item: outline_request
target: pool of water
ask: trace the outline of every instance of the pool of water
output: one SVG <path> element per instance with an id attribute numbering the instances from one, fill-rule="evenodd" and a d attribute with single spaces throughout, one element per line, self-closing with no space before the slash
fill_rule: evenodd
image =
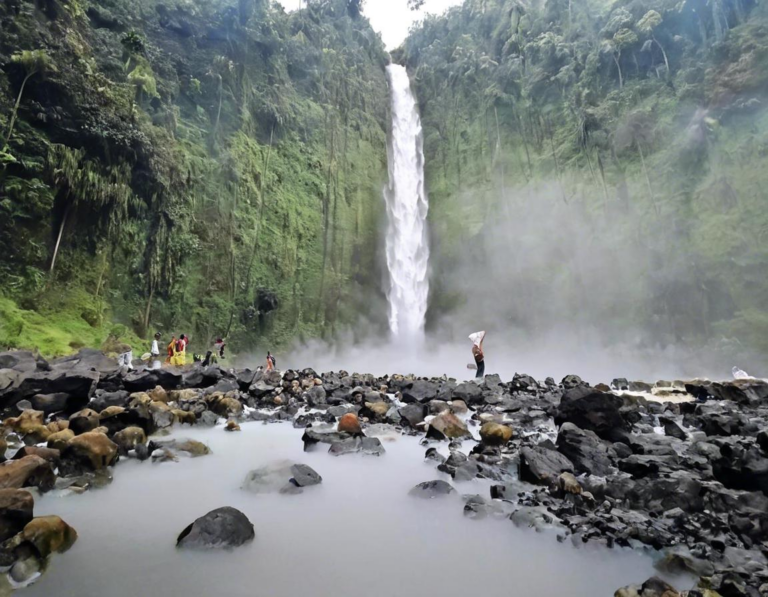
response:
<path id="1" fill-rule="evenodd" d="M 214 452 L 208 456 L 165 463 L 122 461 L 116 466 L 111 486 L 81 495 L 46 495 L 36 503 L 36 515 L 56 513 L 78 530 L 79 540 L 67 554 L 55 556 L 44 578 L 22 593 L 30 597 L 160 597 L 225 595 L 229 597 L 291 597 L 308 594 L 317 597 L 443 597 L 532 595 L 609 596 L 619 587 L 644 580 L 655 573 L 650 557 L 630 550 L 580 549 L 558 543 L 552 535 L 519 529 L 506 519 L 472 520 L 463 516 L 461 498 L 425 501 L 407 496 L 416 483 L 437 478 L 451 480 L 422 459 L 424 450 L 413 437 L 384 443 L 388 453 L 379 458 L 356 455 L 333 457 L 323 450 L 304 454 L 300 431 L 286 425 L 247 423 L 238 434 L 221 429 L 186 429 L 175 434 L 205 442 Z M 244 511 L 256 528 L 256 541 L 237 550 L 202 553 L 176 550 L 176 537 L 193 519 L 224 505 Z M 323 483 L 298 495 L 255 495 L 239 489 L 249 470 L 284 458 L 308 464 L 323 476 Z M 460 493 L 488 495 L 488 483 L 479 480 L 455 484 Z"/>

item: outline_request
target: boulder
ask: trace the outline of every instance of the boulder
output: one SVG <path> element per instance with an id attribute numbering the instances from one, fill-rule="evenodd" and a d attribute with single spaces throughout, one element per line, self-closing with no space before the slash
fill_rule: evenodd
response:
<path id="1" fill-rule="evenodd" d="M 64 429 L 66 430 L 51 434 L 48 438 L 47 447 L 62 452 L 75 436 L 74 432 L 69 429 Z"/>
<path id="2" fill-rule="evenodd" d="M 36 487 L 44 492 L 53 488 L 55 481 L 55 475 L 51 463 L 38 456 L 31 455 L 20 459 L 7 462 L 0 467 L 0 489 L 19 489 L 25 487 Z"/>
<path id="3" fill-rule="evenodd" d="M 45 558 L 54 553 L 63 553 L 72 547 L 78 537 L 77 532 L 58 516 L 44 516 L 35 518 L 25 526 L 19 537 L 22 542 L 26 542 L 33 545 L 41 557 Z"/>
<path id="4" fill-rule="evenodd" d="M 199 518 L 182 531 L 177 540 L 177 547 L 191 549 L 209 549 L 232 548 L 244 545 L 255 538 L 254 526 L 243 513 L 231 507 L 225 507 L 214 510 Z"/>
<path id="5" fill-rule="evenodd" d="M 69 429 L 77 435 L 92 431 L 101 425 L 101 419 L 98 413 L 90 409 L 84 409 L 72 415 L 69 420 Z"/>
<path id="6" fill-rule="evenodd" d="M 563 472 L 574 472 L 574 464 L 561 453 L 543 446 L 521 448 L 519 468 L 521 480 L 536 484 L 553 484 Z"/>
<path id="7" fill-rule="evenodd" d="M 444 412 L 434 417 L 429 423 L 427 433 L 427 437 L 440 440 L 449 439 L 457 439 L 471 437 L 471 434 L 464 422 L 451 412 Z"/>
<path id="8" fill-rule="evenodd" d="M 45 423 L 45 412 L 30 409 L 26 409 L 17 417 L 7 419 L 2 423 L 5 427 L 23 435 L 30 433 L 37 432 Z"/>
<path id="9" fill-rule="evenodd" d="M 322 477 L 313 469 L 307 465 L 303 464 L 295 464 L 290 468 L 293 475 L 291 482 L 300 487 L 307 487 L 319 484 L 322 482 Z"/>
<path id="10" fill-rule="evenodd" d="M 98 471 L 114 464 L 118 455 L 118 446 L 104 434 L 96 431 L 90 431 L 77 436 L 70 441 L 62 453 L 62 468 L 70 472 L 82 469 L 94 471 Z"/>
<path id="11" fill-rule="evenodd" d="M 167 390 L 179 388 L 182 383 L 182 375 L 177 371 L 167 368 L 159 369 L 148 369 L 132 371 L 124 379 L 123 384 L 125 389 L 130 392 L 144 392 L 152 390 L 158 386 Z"/>
<path id="12" fill-rule="evenodd" d="M 190 439 L 179 439 L 156 444 L 161 447 L 166 448 L 180 452 L 183 452 L 193 458 L 208 455 L 211 453 L 210 448 L 201 442 Z"/>
<path id="13" fill-rule="evenodd" d="M 409 491 L 409 495 L 415 497 L 422 499 L 432 499 L 445 497 L 456 493 L 456 491 L 448 482 L 441 480 L 434 480 L 432 481 L 422 482 L 414 487 Z"/>
<path id="14" fill-rule="evenodd" d="M 225 431 L 232 432 L 241 431 L 240 425 L 235 421 L 233 420 L 228 420 L 225 426 Z"/>
<path id="15" fill-rule="evenodd" d="M 403 425 L 407 425 L 414 429 L 416 429 L 419 424 L 422 423 L 427 415 L 427 406 L 419 403 L 415 403 L 411 404 L 408 404 L 398 409 L 397 411 L 401 418 Z"/>
<path id="16" fill-rule="evenodd" d="M 31 373 L 37 370 L 38 366 L 37 359 L 33 353 L 29 351 L 5 351 L 0 353 L 0 369 L 6 369 L 13 370 L 20 373 Z"/>
<path id="17" fill-rule="evenodd" d="M 408 403 L 414 403 L 426 404 L 438 397 L 439 386 L 435 383 L 424 380 L 416 380 L 401 390 L 402 397 L 402 401 Z"/>
<path id="18" fill-rule="evenodd" d="M 162 402 L 166 403 L 170 401 L 170 396 L 168 392 L 161 386 L 156 386 L 155 388 L 147 392 L 153 402 L 154 401 Z"/>
<path id="19" fill-rule="evenodd" d="M 579 474 L 584 473 L 600 476 L 605 476 L 611 473 L 613 466 L 606 446 L 593 431 L 585 431 L 570 423 L 564 423 L 560 428 L 557 439 L 557 449 L 562 454 L 574 465 L 574 472 Z"/>
<path id="20" fill-rule="evenodd" d="M 60 459 L 60 450 L 46 447 L 30 446 L 25 446 L 17 451 L 13 458 L 14 460 L 18 460 L 30 455 L 38 456 L 51 463 L 53 467 L 57 466 Z"/>
<path id="21" fill-rule="evenodd" d="M 594 431 L 601 438 L 613 441 L 619 441 L 625 437 L 628 427 L 621 415 L 620 410 L 623 404 L 622 400 L 613 394 L 606 393 L 584 386 L 579 386 L 565 392 L 555 414 L 555 422 L 557 426 L 566 423 L 572 423 L 581 429 Z"/>
<path id="22" fill-rule="evenodd" d="M 347 413 L 340 418 L 337 428 L 337 431 L 341 433 L 347 433 L 353 435 L 358 435 L 362 434 L 362 431 L 359 419 L 357 415 L 353 413 Z"/>
<path id="23" fill-rule="evenodd" d="M 197 423 L 197 418 L 193 412 L 186 411 L 179 409 L 172 409 L 171 411 L 175 418 L 178 423 L 183 425 L 184 424 L 193 425 Z"/>
<path id="24" fill-rule="evenodd" d="M 169 405 L 164 402 L 154 401 L 149 404 L 149 410 L 155 430 L 165 429 L 171 427 L 175 421 L 175 417 Z"/>
<path id="25" fill-rule="evenodd" d="M 502 446 L 507 444 L 511 439 L 513 435 L 513 431 L 511 427 L 492 422 L 487 422 L 480 428 L 480 436 L 482 440 L 486 445 L 497 446 Z"/>
<path id="26" fill-rule="evenodd" d="M 87 406 L 91 409 L 100 412 L 111 406 L 127 407 L 129 401 L 130 393 L 124 390 L 109 392 L 99 389 L 97 389 L 94 396 Z"/>
<path id="27" fill-rule="evenodd" d="M 0 542 L 3 542 L 20 532 L 33 518 L 34 500 L 31 494 L 25 490 L 11 488 L 13 489 L 0 489 Z"/>
<path id="28" fill-rule="evenodd" d="M 452 394 L 452 398 L 464 401 L 468 405 L 475 405 L 483 402 L 483 395 L 482 390 L 478 384 L 472 381 L 459 384 L 454 390 Z"/>
<path id="29" fill-rule="evenodd" d="M 306 393 L 306 399 L 309 406 L 314 408 L 326 405 L 327 404 L 326 395 L 327 397 L 326 391 L 322 385 L 313 385 Z"/>
<path id="30" fill-rule="evenodd" d="M 257 494 L 278 493 L 301 493 L 302 488 L 318 485 L 322 482 L 322 477 L 309 466 L 288 461 L 278 461 L 251 471 L 247 475 L 241 489 Z"/>
<path id="31" fill-rule="evenodd" d="M 133 426 L 124 429 L 115 433 L 112 439 L 122 454 L 126 454 L 138 445 L 146 444 L 147 438 L 144 430 L 139 427 Z"/>
<path id="32" fill-rule="evenodd" d="M 80 395 L 78 396 L 61 392 L 49 394 L 36 394 L 30 400 L 33 409 L 42 411 L 47 415 L 58 412 L 70 413 L 82 409 L 88 404 L 89 400 L 88 395 Z"/>
<path id="33" fill-rule="evenodd" d="M 46 395 L 63 393 L 72 396 L 89 400 L 93 395 L 100 377 L 98 372 L 94 371 L 36 371 L 20 376 L 14 385 L 0 391 L 0 410 L 13 406 L 22 400 L 30 400 L 37 395 Z"/>

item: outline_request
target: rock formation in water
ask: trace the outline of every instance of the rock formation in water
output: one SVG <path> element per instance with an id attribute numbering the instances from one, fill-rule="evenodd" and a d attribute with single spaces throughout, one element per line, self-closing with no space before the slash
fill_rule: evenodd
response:
<path id="1" fill-rule="evenodd" d="M 768 382 L 752 379 L 721 383 L 695 380 L 647 384 L 617 379 L 598 390 L 577 376 L 541 383 L 524 374 L 504 383 L 496 374 L 472 382 L 396 375 L 380 377 L 341 371 L 319 374 L 312 369 L 272 371 L 193 366 L 126 373 L 86 350 L 73 357 L 45 362 L 27 353 L 0 353 L 0 378 L 13 380 L 0 391 L 7 461 L 0 466 L 0 531 L 5 539 L 0 554 L 9 565 L 19 563 L 14 574 L 31 578 L 44 567 L 45 554 L 31 558 L 24 532 L 33 515 L 24 488 L 78 493 L 110 482 L 115 461 L 124 457 L 183 465 L 184 458 L 208 456 L 210 448 L 194 440 L 161 438 L 169 427 L 237 422 L 247 434 L 246 421 L 285 422 L 302 431 L 303 449 L 349 458 L 387 455 L 381 440 L 404 434 L 418 436 L 427 448 L 425 457 L 443 477 L 422 483 L 411 493 L 429 498 L 456 492 L 463 482 L 477 478 L 493 480 L 489 496 L 465 495 L 463 510 L 468 517 L 510 519 L 515 526 L 552 532 L 561 541 L 659 550 L 660 566 L 669 571 L 685 571 L 702 578 L 702 585 L 722 595 L 756 595 L 768 588 L 768 473 Z M 293 462 L 276 463 L 250 472 L 243 487 L 253 492 L 298 493 L 323 481 L 312 468 Z M 237 543 L 248 535 L 245 523 L 212 515 L 192 537 L 206 544 Z M 46 413 L 28 408 L 38 397 L 35 387 L 59 395 L 60 410 Z M 51 545 L 67 545 L 66 532 L 51 524 Z"/>

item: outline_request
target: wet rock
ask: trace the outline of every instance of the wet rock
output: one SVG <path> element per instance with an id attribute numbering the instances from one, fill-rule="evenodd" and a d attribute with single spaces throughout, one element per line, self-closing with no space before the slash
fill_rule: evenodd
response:
<path id="1" fill-rule="evenodd" d="M 674 419 L 667 417 L 660 417 L 659 419 L 660 423 L 664 426 L 664 431 L 666 435 L 672 437 L 685 441 L 688 437 L 687 433 L 680 427 Z"/>
<path id="2" fill-rule="evenodd" d="M 623 404 L 622 400 L 612 394 L 597 391 L 588 387 L 577 387 L 565 392 L 555 414 L 555 424 L 560 425 L 567 423 L 572 423 L 581 429 L 594 431 L 599 437 L 613 441 L 619 441 L 624 438 L 628 427 L 621 415 L 620 410 Z"/>
<path id="3" fill-rule="evenodd" d="M 439 387 L 436 383 L 424 380 L 416 380 L 401 390 L 403 402 L 410 403 L 416 402 L 422 404 L 427 404 L 438 397 Z"/>
<path id="4" fill-rule="evenodd" d="M 217 424 L 219 417 L 214 413 L 210 411 L 204 411 L 201 415 L 197 422 L 197 426 L 208 427 L 213 427 Z"/>
<path id="5" fill-rule="evenodd" d="M 243 513 L 231 507 L 224 507 L 212 511 L 197 520 L 182 531 L 177 540 L 177 547 L 191 549 L 215 549 L 239 547 L 255 539 L 254 526 Z"/>
<path id="6" fill-rule="evenodd" d="M 44 492 L 53 488 L 55 481 L 55 475 L 51 463 L 38 456 L 30 455 L 18 460 L 12 460 L 0 466 L 0 489 L 18 489 L 26 487 L 36 487 Z"/>
<path id="7" fill-rule="evenodd" d="M 427 406 L 419 403 L 412 403 L 398 409 L 398 413 L 404 422 L 403 424 L 406 424 L 412 428 L 417 429 L 419 424 L 422 423 L 427 415 Z"/>
<path id="8" fill-rule="evenodd" d="M 375 437 L 363 437 L 361 441 L 361 450 L 365 455 L 374 456 L 380 456 L 386 453 L 386 451 L 379 438 Z"/>
<path id="9" fill-rule="evenodd" d="M 72 415 L 69 420 L 69 429 L 77 435 L 92 431 L 100 426 L 100 422 L 101 420 L 99 414 L 90 409 L 84 409 Z"/>
<path id="10" fill-rule="evenodd" d="M 429 403 L 429 413 L 435 415 L 450 410 L 451 406 L 447 402 L 439 400 L 431 400 Z"/>
<path id="11" fill-rule="evenodd" d="M 509 517 L 517 528 L 532 528 L 538 531 L 543 531 L 562 528 L 562 524 L 559 519 L 542 506 L 522 506 Z"/>
<path id="12" fill-rule="evenodd" d="M 225 426 L 225 431 L 232 432 L 241 431 L 240 425 L 235 421 L 233 420 L 228 420 Z"/>
<path id="13" fill-rule="evenodd" d="M 177 423 L 181 425 L 194 425 L 197 423 L 197 419 L 194 413 L 186 411 L 179 409 L 172 409 L 171 411 Z"/>
<path id="14" fill-rule="evenodd" d="M 471 434 L 464 422 L 451 412 L 444 412 L 434 417 L 429 423 L 427 431 L 427 437 L 440 440 L 449 439 L 456 439 L 460 438 L 471 437 Z"/>
<path id="15" fill-rule="evenodd" d="M 357 435 L 362 434 L 362 431 L 359 419 L 357 415 L 352 413 L 347 413 L 340 418 L 337 428 L 337 431 L 341 433 L 347 433 L 353 435 Z"/>
<path id="16" fill-rule="evenodd" d="M 163 442 L 153 442 L 156 446 L 174 451 L 183 453 L 193 458 L 209 455 L 211 451 L 209 447 L 201 442 L 190 439 L 177 439 Z"/>
<path id="17" fill-rule="evenodd" d="M 141 445 L 146 444 L 147 438 L 143 428 L 133 426 L 124 429 L 114 434 L 112 439 L 117 446 L 121 454 L 126 454 L 131 450 L 135 449 L 137 445 Z"/>
<path id="18" fill-rule="evenodd" d="M 61 468 L 66 476 L 85 470 L 97 471 L 113 465 L 117 459 L 119 447 L 104 434 L 96 431 L 90 431 L 77 436 L 70 441 L 62 453 L 62 461 Z"/>
<path id="19" fill-rule="evenodd" d="M 557 449 L 572 462 L 576 473 L 587 473 L 600 476 L 608 475 L 613 469 L 612 463 L 607 448 L 597 435 L 591 431 L 585 431 L 570 423 L 565 423 L 561 426 L 557 439 Z"/>
<path id="20" fill-rule="evenodd" d="M 247 475 L 241 488 L 254 494 L 283 493 L 301 493 L 288 488 L 291 491 L 285 491 L 288 484 L 299 489 L 316 485 L 322 483 L 322 477 L 313 469 L 307 465 L 286 461 L 278 461 L 251 471 Z"/>
<path id="21" fill-rule="evenodd" d="M 535 484 L 553 484 L 563 472 L 574 472 L 574 466 L 572 462 L 559 452 L 545 447 L 523 447 L 520 452 L 520 479 Z"/>
<path id="22" fill-rule="evenodd" d="M 326 391 L 322 385 L 313 385 L 306 393 L 307 402 L 310 406 L 314 408 L 324 406 L 327 404 L 326 395 Z"/>
<path id="23" fill-rule="evenodd" d="M 75 436 L 74 432 L 69 429 L 64 429 L 66 430 L 51 434 L 48 438 L 47 445 L 49 448 L 57 450 L 61 452 L 66 448 L 69 443 Z"/>
<path id="24" fill-rule="evenodd" d="M 467 414 L 468 410 L 467 404 L 462 400 L 457 399 L 450 402 L 451 411 L 455 414 Z"/>
<path id="25" fill-rule="evenodd" d="M 441 480 L 435 480 L 431 481 L 423 482 L 417 485 L 409 491 L 409 495 L 422 499 L 432 499 L 445 497 L 456 493 L 456 491 L 448 482 Z"/>
<path id="26" fill-rule="evenodd" d="M 5 427 L 23 435 L 36 432 L 45 425 L 45 412 L 30 409 L 24 409 L 18 417 L 8 418 L 2 423 Z"/>
<path id="27" fill-rule="evenodd" d="M 17 539 L 21 542 L 26 542 L 33 545 L 41 557 L 45 558 L 54 553 L 64 553 L 72 547 L 78 538 L 77 532 L 58 516 L 45 516 L 35 518 L 26 525 Z"/>
<path id="28" fill-rule="evenodd" d="M 511 427 L 492 422 L 488 422 L 483 425 L 480 430 L 480 436 L 485 444 L 495 446 L 502 446 L 507 444 L 512 439 L 513 431 Z"/>
<path id="29" fill-rule="evenodd" d="M 29 400 L 33 409 L 42 411 L 47 415 L 59 412 L 73 412 L 82 409 L 88 404 L 89 400 L 87 395 L 74 396 L 67 393 L 60 392 L 49 394 L 36 394 Z"/>
<path id="30" fill-rule="evenodd" d="M 55 467 L 57 466 L 60 459 L 60 451 L 56 449 L 52 449 L 47 447 L 29 446 L 24 446 L 17 451 L 13 458 L 15 460 L 23 458 L 26 456 L 33 455 L 38 456 L 51 463 Z"/>
<path id="31" fill-rule="evenodd" d="M 27 491 L 20 489 L 0 489 L 0 543 L 12 537 L 21 531 L 33 518 L 34 500 L 31 494 Z"/>
<path id="32" fill-rule="evenodd" d="M 87 406 L 91 409 L 100 412 L 111 406 L 117 406 L 124 407 L 128 404 L 130 393 L 123 390 L 111 392 L 107 392 L 103 390 L 97 390 L 94 397 Z"/>
<path id="33" fill-rule="evenodd" d="M 147 392 L 147 393 L 152 401 L 162 402 L 166 403 L 170 401 L 170 395 L 163 387 L 158 385 L 153 389 Z"/>

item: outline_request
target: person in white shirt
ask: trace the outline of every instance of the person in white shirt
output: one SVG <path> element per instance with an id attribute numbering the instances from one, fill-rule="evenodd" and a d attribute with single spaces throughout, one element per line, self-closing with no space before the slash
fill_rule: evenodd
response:
<path id="1" fill-rule="evenodd" d="M 161 335 L 158 331 L 154 336 L 152 343 L 150 352 L 151 356 L 151 369 L 160 369 L 161 367 L 160 355 L 159 344 L 159 340 L 161 339 Z"/>
<path id="2" fill-rule="evenodd" d="M 133 358 L 132 353 L 132 348 L 127 344 L 122 344 L 120 347 L 120 352 L 118 355 L 118 359 L 117 361 L 118 367 L 124 367 L 129 371 L 133 370 L 133 366 L 132 362 Z"/>

